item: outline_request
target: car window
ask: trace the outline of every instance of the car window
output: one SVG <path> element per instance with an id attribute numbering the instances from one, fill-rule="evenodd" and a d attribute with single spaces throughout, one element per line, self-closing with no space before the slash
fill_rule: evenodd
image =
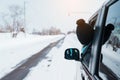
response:
<path id="1" fill-rule="evenodd" d="M 91 54 L 91 48 L 92 42 L 87 45 L 82 47 L 84 48 L 81 50 L 85 51 L 82 53 L 85 55 L 82 55 L 83 60 L 81 61 L 86 65 L 84 66 L 89 67 L 89 65 Z M 94 17 L 90 19 L 92 20 L 89 21 L 89 23 L 95 30 L 94 26 L 95 26 L 98 15 L 94 15 L 96 16 L 92 16 Z"/>
<path id="2" fill-rule="evenodd" d="M 107 80 L 111 80 L 115 79 L 113 80 L 118 80 L 118 77 L 120 80 L 120 9 L 119 11 L 120 7 L 120 1 L 117 2 L 109 7 L 108 13 L 106 21 L 106 24 L 104 25 L 112 24 L 114 25 L 114 29 L 111 34 L 109 38 L 106 42 L 102 47 L 101 54 L 102 52 L 101 58 L 102 56 L 102 64 L 100 65 L 100 69 L 99 73 L 100 77 L 101 77 L 105 80 L 104 78 L 105 78 L 106 76 Z"/>

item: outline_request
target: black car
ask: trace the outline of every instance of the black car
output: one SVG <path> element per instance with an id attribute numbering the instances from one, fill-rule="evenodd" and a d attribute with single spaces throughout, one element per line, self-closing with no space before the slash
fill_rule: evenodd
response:
<path id="1" fill-rule="evenodd" d="M 84 56 L 80 54 L 78 49 L 74 48 L 67 49 L 65 52 L 65 58 L 71 60 L 75 60 L 81 62 L 83 71 L 79 70 L 77 70 L 82 72 L 78 72 L 76 80 L 79 80 L 81 78 L 84 80 L 120 80 L 120 0 L 111 0 L 107 2 L 89 19 L 89 24 L 93 26 L 94 26 L 95 33 L 94 34 L 94 38 L 90 45 L 88 45 L 88 47 L 85 51 Z M 105 27 L 110 24 L 112 24 L 114 27 L 114 29 L 109 37 L 109 39 L 103 44 L 106 31 L 105 28 Z M 81 69 L 80 67 L 79 69 Z"/>

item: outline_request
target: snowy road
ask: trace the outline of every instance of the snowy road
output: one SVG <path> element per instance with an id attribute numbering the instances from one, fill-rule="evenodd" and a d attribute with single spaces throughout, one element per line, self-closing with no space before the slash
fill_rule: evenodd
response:
<path id="1" fill-rule="evenodd" d="M 77 39 L 76 35 L 74 34 L 70 34 L 65 36 L 64 40 L 60 41 L 58 44 L 52 42 L 55 42 L 63 38 L 64 37 L 63 35 L 49 36 L 44 36 L 28 35 L 24 38 L 25 37 L 19 37 L 15 39 L 12 39 L 8 37 L 4 37 L 0 36 L 1 37 L 3 38 L 2 43 L 2 45 L 0 45 L 0 67 L 0 80 L 76 80 L 76 72 L 80 73 L 80 71 L 76 71 L 77 67 L 79 70 L 79 67 L 75 65 L 80 63 L 78 62 L 66 60 L 64 58 L 64 53 L 65 49 L 73 47 L 73 48 L 77 48 L 80 50 L 82 46 L 81 45 Z M 9 36 L 8 34 L 0 34 L 3 35 Z M 7 43 L 7 44 L 4 43 L 8 42 Z M 48 46 L 49 48 L 46 47 Z M 37 54 L 34 53 L 39 53 Z M 51 43 L 53 44 L 50 44 Z M 39 52 L 40 51 L 42 52 Z M 31 63 L 33 64 L 30 64 Z"/>
<path id="2" fill-rule="evenodd" d="M 55 46 L 61 46 L 57 44 L 59 44 L 59 42 L 63 41 L 64 38 L 56 42 L 54 42 L 49 45 L 42 50 L 36 54 L 32 56 L 26 60 L 22 61 L 25 63 L 21 63 L 23 64 L 10 73 L 2 78 L 1 80 L 23 80 L 29 72 L 31 70 L 29 69 L 37 65 L 39 61 L 40 62 L 42 59 L 46 58 L 45 55 L 48 54 L 51 49 Z"/>

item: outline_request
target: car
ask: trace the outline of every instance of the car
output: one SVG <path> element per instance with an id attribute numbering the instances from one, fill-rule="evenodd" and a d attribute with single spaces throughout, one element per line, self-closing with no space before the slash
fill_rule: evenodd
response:
<path id="1" fill-rule="evenodd" d="M 79 49 L 73 48 L 66 49 L 65 54 L 65 59 L 78 61 L 81 62 L 82 66 L 82 71 L 81 70 L 77 70 L 82 72 L 77 72 L 78 73 L 77 77 L 81 77 L 82 80 L 120 80 L 120 0 L 111 0 L 103 4 L 103 5 L 100 9 L 91 16 L 88 22 L 89 24 L 93 26 L 94 30 L 95 30 L 94 37 L 87 49 L 85 49 L 84 55 L 80 55 L 83 53 L 78 50 Z M 107 26 L 111 24 L 115 27 L 114 28 L 110 35 L 108 40 L 104 42 L 104 38 L 106 35 L 105 36 L 106 30 L 106 25 L 109 29 L 109 26 Z M 76 80 L 80 80 L 80 78 L 76 78 Z M 80 67 L 79 69 L 81 69 Z"/>

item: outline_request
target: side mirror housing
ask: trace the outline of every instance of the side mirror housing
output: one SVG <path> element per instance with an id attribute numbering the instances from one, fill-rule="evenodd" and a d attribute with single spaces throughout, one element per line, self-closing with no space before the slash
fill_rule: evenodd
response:
<path id="1" fill-rule="evenodd" d="M 65 54 L 64 58 L 68 60 L 75 60 L 79 61 L 80 59 L 79 54 L 79 50 L 76 48 L 69 48 L 65 50 Z"/>

